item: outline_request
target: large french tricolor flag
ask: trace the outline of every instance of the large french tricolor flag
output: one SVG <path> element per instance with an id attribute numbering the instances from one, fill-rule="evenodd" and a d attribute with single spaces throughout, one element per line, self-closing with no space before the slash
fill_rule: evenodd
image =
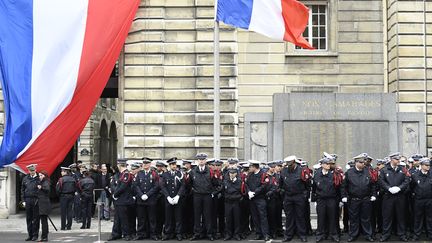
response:
<path id="1" fill-rule="evenodd" d="M 0 151 L 0 167 L 9 166 L 25 172 L 27 164 L 38 163 L 38 170 L 46 170 L 51 174 L 69 151 L 82 131 L 108 80 L 126 38 L 140 2 L 139 0 L 0 0 L 0 73 L 5 111 L 5 129 Z"/>
<path id="2" fill-rule="evenodd" d="M 314 49 L 302 35 L 307 25 L 309 16 L 308 8 L 304 5 L 296 0 L 216 0 L 216 20 L 224 22 L 226 24 L 256 32 L 276 40 L 291 42 L 298 46 L 309 49 Z"/>

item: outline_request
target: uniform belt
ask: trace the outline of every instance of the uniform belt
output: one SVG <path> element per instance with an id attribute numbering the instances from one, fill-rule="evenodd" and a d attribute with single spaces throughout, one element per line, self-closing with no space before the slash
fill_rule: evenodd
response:
<path id="1" fill-rule="evenodd" d="M 75 193 L 73 192 L 69 193 L 61 193 L 61 195 L 70 195 Z"/>
<path id="2" fill-rule="evenodd" d="M 353 197 L 349 199 L 352 199 L 350 200 L 357 201 L 369 199 L 369 197 L 357 198 L 359 197 Z"/>

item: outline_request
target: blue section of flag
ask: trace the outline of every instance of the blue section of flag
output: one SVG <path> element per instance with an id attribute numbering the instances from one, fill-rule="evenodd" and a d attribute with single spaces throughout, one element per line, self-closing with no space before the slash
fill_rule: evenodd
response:
<path id="1" fill-rule="evenodd" d="M 216 20 L 224 22 L 226 24 L 245 29 L 248 29 L 250 24 L 252 12 L 253 4 L 253 0 L 217 0 L 217 7 Z"/>
<path id="2" fill-rule="evenodd" d="M 13 162 L 19 153 L 28 143 L 32 136 L 31 94 L 32 61 L 33 49 L 33 0 L 0 0 L 0 70 L 4 100 L 6 118 L 2 144 L 0 148 L 0 168 Z"/>

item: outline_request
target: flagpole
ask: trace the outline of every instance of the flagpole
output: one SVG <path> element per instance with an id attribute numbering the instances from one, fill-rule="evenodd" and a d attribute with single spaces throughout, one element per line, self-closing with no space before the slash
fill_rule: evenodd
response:
<path id="1" fill-rule="evenodd" d="M 214 158 L 220 159 L 220 149 L 221 151 L 220 144 L 220 84 L 219 80 L 220 78 L 219 43 L 219 22 L 215 19 L 214 26 L 214 89 L 214 119 L 213 117 L 214 125 L 214 133 L 213 137 L 214 143 Z"/>

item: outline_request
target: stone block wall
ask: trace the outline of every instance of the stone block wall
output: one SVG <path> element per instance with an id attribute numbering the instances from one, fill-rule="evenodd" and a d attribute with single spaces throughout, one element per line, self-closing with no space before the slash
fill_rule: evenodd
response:
<path id="1" fill-rule="evenodd" d="M 387 24 L 388 34 L 387 38 L 388 44 L 388 82 L 389 92 L 393 92 L 397 94 L 398 107 L 400 112 L 422 112 L 426 114 L 427 132 L 427 147 L 432 148 L 432 104 L 431 106 L 432 96 L 430 92 L 432 87 L 428 80 L 432 77 L 431 66 L 432 68 L 432 28 L 430 11 L 432 11 L 432 2 L 428 0 L 426 2 L 420 1 L 394 0 L 387 0 Z M 426 15 L 423 14 L 426 10 Z"/>
<path id="2" fill-rule="evenodd" d="M 166 159 L 173 156 L 191 159 L 198 152 L 207 152 L 211 157 L 213 153 L 213 13 L 213 0 L 142 0 L 124 48 L 123 68 L 120 73 L 123 84 L 120 101 L 123 111 L 123 140 L 124 156 L 128 158 L 137 158 L 145 156 L 152 158 Z M 221 158 L 237 156 L 238 139 L 237 76 L 237 47 L 235 30 L 222 25 L 220 32 L 221 66 L 220 70 L 221 102 Z"/>

